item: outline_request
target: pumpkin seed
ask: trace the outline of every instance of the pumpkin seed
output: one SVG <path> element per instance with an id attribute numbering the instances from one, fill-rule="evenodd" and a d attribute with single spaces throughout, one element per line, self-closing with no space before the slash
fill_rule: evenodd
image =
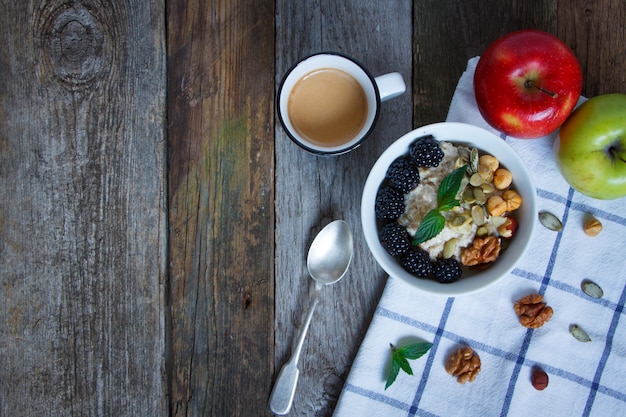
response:
<path id="1" fill-rule="evenodd" d="M 470 178 L 469 182 L 472 186 L 477 187 L 482 185 L 485 181 L 483 177 L 478 173 L 474 173 Z"/>
<path id="2" fill-rule="evenodd" d="M 484 210 L 483 210 L 482 206 L 478 205 L 474 205 L 471 209 L 471 215 L 474 222 L 477 226 L 482 226 L 485 222 Z"/>
<path id="3" fill-rule="evenodd" d="M 469 162 L 470 160 L 470 149 L 464 146 L 460 146 L 456 149 L 458 149 L 459 156 L 460 158 L 463 162 L 461 166 Z M 471 165 L 470 168 L 471 170 Z"/>
<path id="4" fill-rule="evenodd" d="M 470 153 L 470 171 L 475 174 L 478 170 L 479 161 L 479 157 L 477 148 L 472 148 L 471 152 Z"/>
<path id="5" fill-rule="evenodd" d="M 507 218 L 508 217 L 498 216 L 492 216 L 491 219 L 492 224 L 497 228 L 501 226 L 506 222 Z"/>
<path id="6" fill-rule="evenodd" d="M 462 200 L 467 203 L 473 203 L 475 200 L 475 198 L 473 190 L 471 187 L 467 187 L 464 191 L 462 195 Z"/>
<path id="7" fill-rule="evenodd" d="M 548 229 L 557 232 L 562 230 L 562 223 L 555 215 L 551 213 L 546 211 L 541 211 L 543 212 L 539 212 L 539 219 L 542 225 Z"/>
<path id="8" fill-rule="evenodd" d="M 478 170 L 478 174 L 482 177 L 484 181 L 482 182 L 489 182 L 493 181 L 493 176 L 494 172 L 491 169 L 491 168 L 485 165 L 479 165 Z"/>
<path id="9" fill-rule="evenodd" d="M 593 298 L 594 298 L 598 299 L 603 297 L 603 291 L 599 285 L 598 285 L 594 282 L 590 280 L 583 280 L 581 284 L 581 288 L 584 293 Z"/>
<path id="10" fill-rule="evenodd" d="M 451 221 L 451 225 L 455 227 L 461 226 L 468 222 L 469 217 L 465 214 L 458 214 L 460 215 L 456 215 Z"/>
<path id="11" fill-rule="evenodd" d="M 475 199 L 475 201 L 480 204 L 484 204 L 487 200 L 487 197 L 483 191 L 479 188 L 475 188 L 474 187 L 473 192 Z"/>
<path id="12" fill-rule="evenodd" d="M 481 226 L 477 228 L 476 232 L 476 236 L 481 237 L 487 236 L 489 233 L 489 229 L 485 226 Z"/>
<path id="13" fill-rule="evenodd" d="M 483 183 L 481 187 L 481 188 L 484 194 L 489 194 L 495 191 L 495 187 L 490 183 Z"/>
<path id="14" fill-rule="evenodd" d="M 458 239 L 454 238 L 452 238 L 449 240 L 444 244 L 443 257 L 445 259 L 451 258 L 454 254 L 456 250 L 458 243 Z"/>
<path id="15" fill-rule="evenodd" d="M 577 325 L 576 324 L 572 324 L 569 329 L 572 336 L 581 342 L 590 342 L 591 340 L 587 333 L 581 328 Z"/>

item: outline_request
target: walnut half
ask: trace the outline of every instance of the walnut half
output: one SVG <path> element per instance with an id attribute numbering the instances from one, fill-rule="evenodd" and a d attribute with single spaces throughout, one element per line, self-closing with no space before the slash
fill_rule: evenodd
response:
<path id="1" fill-rule="evenodd" d="M 483 238 L 475 238 L 471 246 L 465 248 L 461 254 L 461 263 L 466 266 L 473 266 L 479 264 L 494 262 L 499 257 L 501 246 L 500 239 L 494 236 L 490 235 Z"/>
<path id="2" fill-rule="evenodd" d="M 458 382 L 463 384 L 467 382 L 473 382 L 480 371 L 481 367 L 481 360 L 477 353 L 474 352 L 470 346 L 464 346 L 460 348 L 449 357 L 445 365 L 446 372 L 457 378 Z"/>
<path id="3" fill-rule="evenodd" d="M 552 316 L 554 310 L 543 302 L 543 296 L 539 294 L 530 294 L 515 302 L 514 309 L 519 319 L 520 324 L 528 328 L 538 328 L 544 325 Z"/>

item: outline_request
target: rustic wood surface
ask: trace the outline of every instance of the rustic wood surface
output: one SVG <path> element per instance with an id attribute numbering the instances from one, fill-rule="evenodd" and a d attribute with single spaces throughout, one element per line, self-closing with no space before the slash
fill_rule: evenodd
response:
<path id="1" fill-rule="evenodd" d="M 274 66 L 274 6 L 268 1 L 225 1 L 209 6 L 203 1 L 172 1 L 168 3 L 168 59 L 169 221 L 169 273 L 168 308 L 171 312 L 168 329 L 170 409 L 171 416 L 239 416 L 265 414 L 273 364 L 274 228 L 273 72 Z"/>
<path id="2" fill-rule="evenodd" d="M 387 278 L 370 255 L 360 229 L 360 196 L 369 169 L 385 147 L 411 128 L 445 119 L 451 96 L 468 58 L 478 55 L 492 40 L 514 29 L 537 28 L 556 34 L 574 50 L 585 72 L 584 94 L 626 93 L 626 3 L 621 0 L 500 0 L 296 1 L 196 1 L 103 2 L 99 0 L 0 3 L 0 416 L 42 415 L 268 416 L 267 401 L 277 372 L 289 355 L 308 302 L 310 283 L 304 264 L 314 234 L 332 219 L 343 218 L 353 227 L 356 253 L 347 277 L 324 290 L 303 351 L 301 377 L 291 416 L 330 416 Z M 283 73 L 301 57 L 323 50 L 341 51 L 358 59 L 376 75 L 398 70 L 409 88 L 403 96 L 384 103 L 376 130 L 362 146 L 347 155 L 327 159 L 309 155 L 290 142 L 274 118 L 274 93 Z"/>
<path id="3" fill-rule="evenodd" d="M 162 3 L 155 1 L 101 3 L 97 0 L 69 3 L 63 1 L 33 2 L 2 1 L 0 12 L 0 194 L 2 198 L 0 213 L 0 416 L 100 416 L 145 415 L 147 409 L 163 416 L 168 408 L 165 379 L 164 306 L 166 224 L 165 167 L 165 24 Z"/>

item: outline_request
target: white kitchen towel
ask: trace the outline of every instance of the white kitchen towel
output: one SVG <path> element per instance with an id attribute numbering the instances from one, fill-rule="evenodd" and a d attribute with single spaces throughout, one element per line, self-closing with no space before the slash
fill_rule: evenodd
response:
<path id="1" fill-rule="evenodd" d="M 480 293 L 450 298 L 425 295 L 400 280 L 389 278 L 371 323 L 353 364 L 335 409 L 334 417 L 383 416 L 387 417 L 404 416 L 626 416 L 626 318 L 623 311 L 626 298 L 626 198 L 609 201 L 590 199 L 571 189 L 558 173 L 551 150 L 555 135 L 533 140 L 513 139 L 495 131 L 517 151 L 532 173 L 537 187 L 539 210 L 550 211 L 562 220 L 564 227 L 559 233 L 538 226 L 530 248 L 516 268 L 504 279 Z M 477 110 L 472 83 L 474 71 L 478 58 L 472 58 L 462 75 L 452 100 L 447 121 L 471 123 L 493 131 Z M 513 309 L 514 300 L 537 291 L 554 310 L 553 318 L 540 329 L 528 329 L 520 325 Z M 394 384 L 385 391 L 385 384 L 391 361 L 390 342 L 399 347 L 417 340 L 432 342 L 432 348 L 424 357 L 409 362 L 415 374 L 410 376 L 401 371 Z M 444 364 L 450 354 L 462 345 L 469 345 L 482 359 L 481 371 L 473 383 L 460 384 L 445 371 Z M 584 234 L 582 224 L 590 213 L 602 222 L 604 229 L 597 237 L 589 237 Z M 549 376 L 549 386 L 541 392 L 530 384 L 533 367 L 541 367 Z M 580 285 L 586 278 L 598 283 L 604 291 L 603 298 L 594 299 L 581 292 Z M 570 335 L 569 327 L 576 323 L 588 333 L 592 341 L 584 344 Z"/>

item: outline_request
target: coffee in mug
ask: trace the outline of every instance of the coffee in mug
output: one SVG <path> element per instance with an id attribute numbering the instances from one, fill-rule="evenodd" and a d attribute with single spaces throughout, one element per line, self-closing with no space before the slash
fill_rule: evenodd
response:
<path id="1" fill-rule="evenodd" d="M 349 57 L 336 53 L 322 53 L 305 58 L 289 70 L 281 83 L 278 94 L 278 114 L 280 121 L 288 136 L 301 147 L 310 152 L 321 155 L 338 155 L 356 148 L 372 130 L 378 117 L 380 102 L 403 94 L 406 87 L 400 74 L 392 73 L 374 78 L 360 63 Z"/>
<path id="2" fill-rule="evenodd" d="M 358 81 L 347 72 L 336 68 L 320 68 L 306 74 L 296 82 L 288 98 L 288 114 L 296 132 L 308 141 L 316 145 L 330 147 L 342 145 L 354 138 L 364 126 L 367 118 L 368 103 L 365 92 Z"/>

